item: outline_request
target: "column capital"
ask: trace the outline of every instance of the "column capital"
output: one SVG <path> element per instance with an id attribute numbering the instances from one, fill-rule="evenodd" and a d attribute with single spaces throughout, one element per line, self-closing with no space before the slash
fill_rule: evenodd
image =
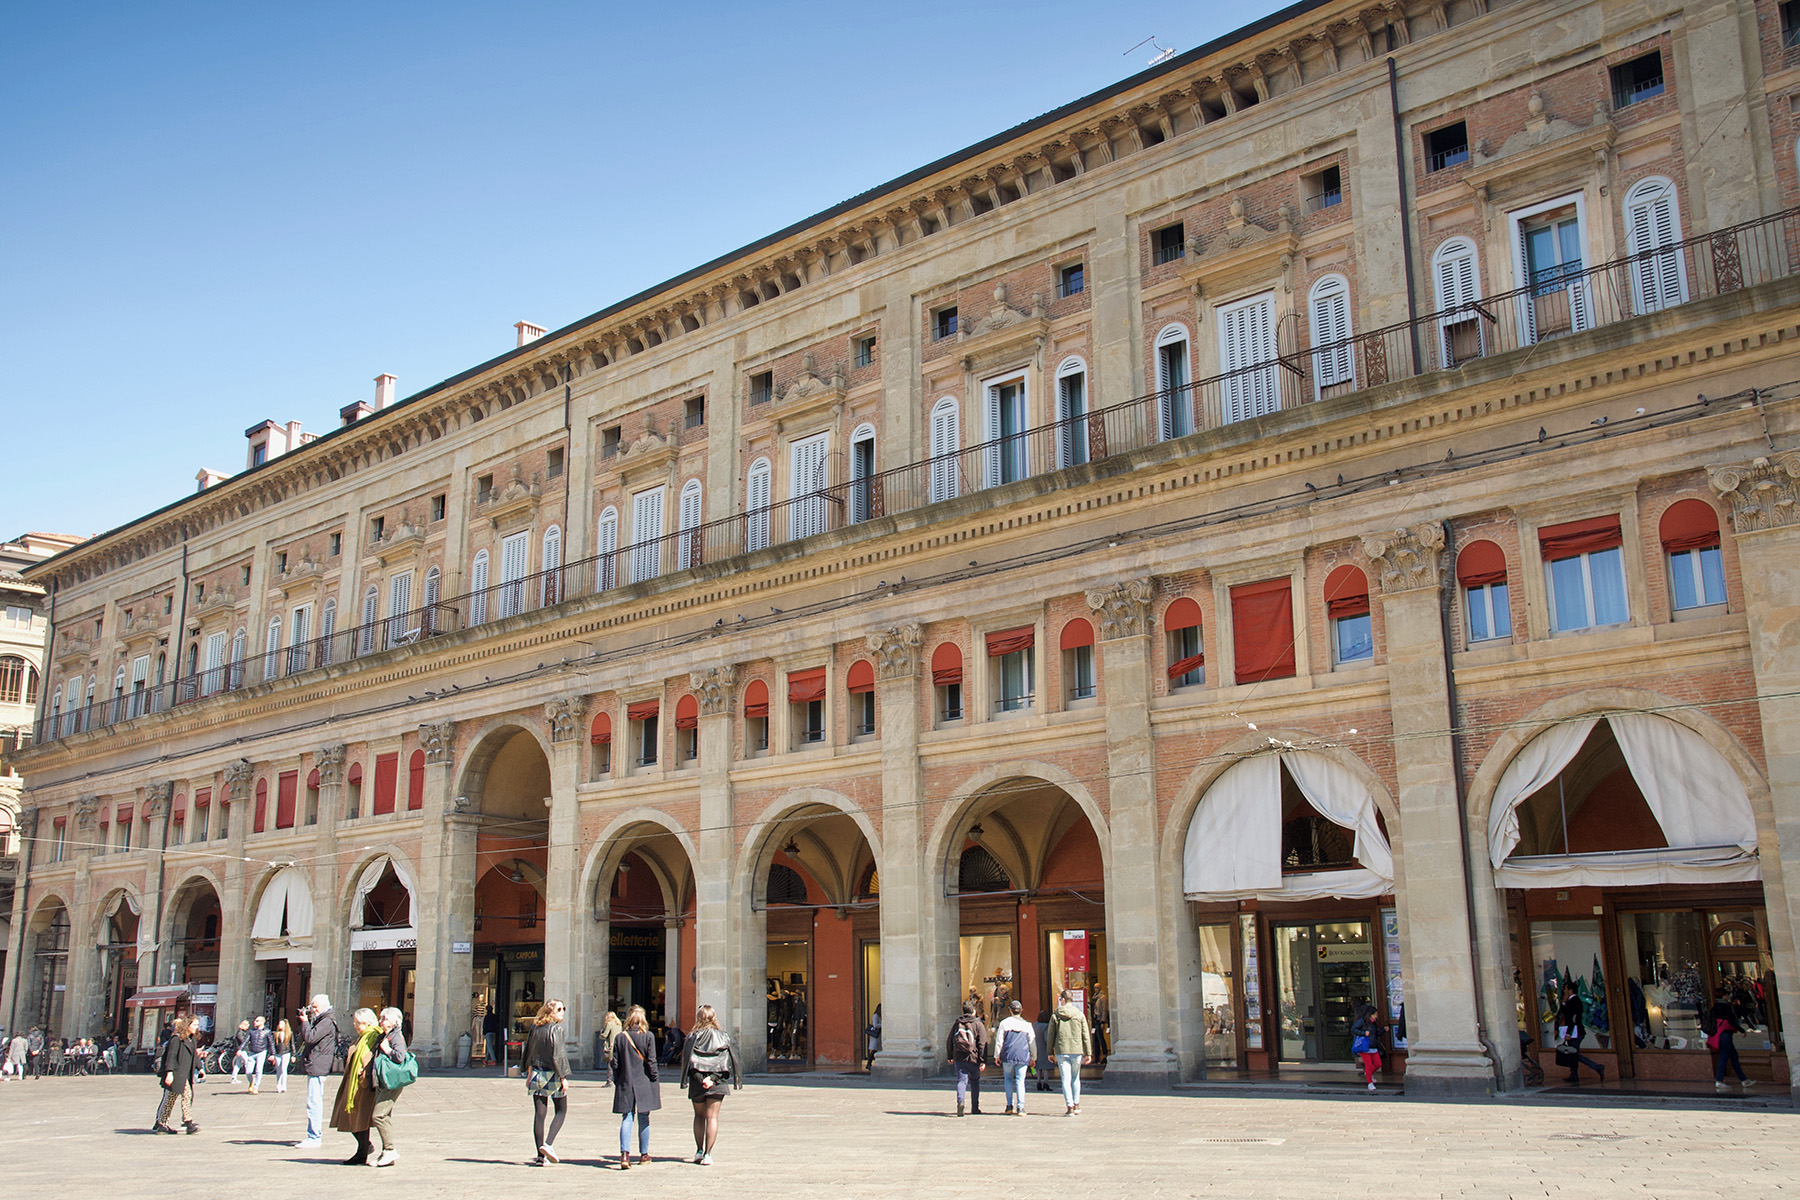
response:
<path id="1" fill-rule="evenodd" d="M 904 679 L 915 675 L 918 669 L 923 635 L 922 626 L 917 622 L 910 622 L 869 633 L 866 638 L 866 646 L 876 657 L 877 676 L 884 680 Z"/>
<path id="2" fill-rule="evenodd" d="M 1104 641 L 1147 635 L 1150 630 L 1150 607 L 1154 592 L 1153 581 L 1147 577 L 1087 589 L 1085 596 L 1086 603 L 1099 619 L 1099 638 Z"/>
<path id="3" fill-rule="evenodd" d="M 1731 505 L 1734 530 L 1739 533 L 1800 524 L 1800 449 L 1754 458 L 1750 462 L 1708 468 L 1710 485 Z"/>
<path id="4" fill-rule="evenodd" d="M 587 701 L 587 697 L 582 693 L 552 699 L 545 704 L 545 717 L 550 727 L 550 738 L 553 744 L 572 741 L 579 737 Z"/>
<path id="5" fill-rule="evenodd" d="M 174 785 L 171 780 L 147 785 L 142 789 L 144 798 L 143 809 L 146 818 L 153 819 L 160 817 L 167 811 L 173 795 Z"/>
<path id="6" fill-rule="evenodd" d="M 732 699 L 736 676 L 736 667 L 731 663 L 714 668 L 690 673 L 689 683 L 698 701 L 700 716 L 729 715 L 732 711 Z"/>
<path id="7" fill-rule="evenodd" d="M 1424 522 L 1413 526 L 1367 535 L 1361 539 L 1363 549 L 1375 569 L 1383 593 L 1395 593 L 1421 588 L 1439 587 L 1441 568 L 1440 557 L 1446 541 L 1442 522 Z"/>
<path id="8" fill-rule="evenodd" d="M 419 724 L 418 731 L 421 747 L 425 753 L 427 763 L 448 764 L 453 758 L 454 722 L 444 722 Z"/>
<path id="9" fill-rule="evenodd" d="M 246 759 L 239 759 L 226 767 L 223 773 L 225 788 L 229 802 L 235 804 L 247 800 L 250 787 L 255 773 L 252 764 Z M 234 821 L 234 825 L 242 824 Z"/>
<path id="10" fill-rule="evenodd" d="M 85 795 L 78 799 L 74 812 L 76 830 L 84 831 L 90 830 L 94 824 L 100 805 L 99 797 L 95 795 Z"/>
<path id="11" fill-rule="evenodd" d="M 31 806 L 20 809 L 17 826 L 21 838 L 27 841 L 34 839 L 36 835 L 39 816 L 39 809 L 35 806 Z"/>
<path id="12" fill-rule="evenodd" d="M 315 768 L 318 772 L 321 787 L 334 786 L 343 784 L 347 755 L 347 746 L 343 743 L 319 747 L 314 754 Z"/>

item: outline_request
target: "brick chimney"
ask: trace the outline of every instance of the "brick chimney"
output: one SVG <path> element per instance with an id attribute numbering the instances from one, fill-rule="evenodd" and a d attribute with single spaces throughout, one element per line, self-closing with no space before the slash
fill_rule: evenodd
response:
<path id="1" fill-rule="evenodd" d="M 521 347 L 544 336 L 547 332 L 546 328 L 527 321 L 521 321 L 516 323 L 514 327 L 517 332 L 517 341 L 516 345 Z"/>
<path id="2" fill-rule="evenodd" d="M 374 406 L 375 410 L 381 410 L 392 405 L 395 399 L 395 386 L 398 380 L 393 374 L 384 373 L 375 377 L 376 391 Z"/>

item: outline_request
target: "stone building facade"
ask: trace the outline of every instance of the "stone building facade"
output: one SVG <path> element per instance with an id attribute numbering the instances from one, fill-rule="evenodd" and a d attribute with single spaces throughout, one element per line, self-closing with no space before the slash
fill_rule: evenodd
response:
<path id="1" fill-rule="evenodd" d="M 859 1064 L 902 1076 L 936 1072 L 960 1001 L 1045 1007 L 1068 987 L 1102 1026 L 1107 1074 L 1161 1080 L 1347 1068 L 1349 1014 L 1366 1001 L 1392 1020 L 1387 1074 L 1428 1095 L 1517 1086 L 1523 1054 L 1546 1055 L 1565 990 L 1583 1005 L 1590 1054 L 1635 1078 L 1704 1077 L 1702 1013 L 1718 997 L 1739 1005 L 1751 1072 L 1785 1086 L 1794 1076 L 1781 999 L 1800 995 L 1786 866 L 1800 862 L 1800 577 L 1796 107 L 1800 53 L 1774 2 L 1321 3 L 1297 6 L 899 179 L 300 446 L 30 570 L 54 600 L 55 639 L 30 774 L 27 861 L 0 1010 L 77 1033 L 154 1027 L 141 1013 L 288 1013 L 308 991 L 405 1007 L 418 1045 L 440 1058 L 562 996 L 582 1056 L 606 1008 L 639 1001 L 680 1026 L 713 1003 L 759 1065 Z"/>

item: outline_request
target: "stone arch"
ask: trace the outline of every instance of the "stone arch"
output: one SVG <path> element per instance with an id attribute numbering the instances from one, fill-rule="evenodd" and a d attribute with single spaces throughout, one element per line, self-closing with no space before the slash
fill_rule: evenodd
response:
<path id="1" fill-rule="evenodd" d="M 617 814 L 599 834 L 588 854 L 581 876 L 580 896 L 592 896 L 599 881 L 611 878 L 625 854 L 632 852 L 627 836 L 635 829 L 647 826 L 657 828 L 675 838 L 688 857 L 690 865 L 698 862 L 698 852 L 692 835 L 681 822 L 662 810 L 641 805 Z"/>
<path id="2" fill-rule="evenodd" d="M 171 883 L 166 891 L 170 901 L 164 907 L 161 927 L 158 931 L 159 942 L 166 945 L 173 937 L 178 919 L 185 922 L 185 910 L 191 909 L 191 901 L 185 905 L 178 902 L 191 885 L 198 882 L 208 885 L 223 907 L 225 892 L 223 882 L 213 870 L 203 867 L 191 867 Z"/>
<path id="3" fill-rule="evenodd" d="M 370 864 L 382 858 L 390 859 L 405 869 L 408 877 L 402 877 L 402 882 L 418 887 L 418 866 L 395 844 L 390 842 L 362 846 L 358 848 L 361 852 L 352 865 L 339 875 L 337 895 L 334 899 L 334 913 L 346 929 L 354 916 L 350 909 L 355 900 L 360 876 Z"/>
<path id="4" fill-rule="evenodd" d="M 831 789 L 808 786 L 789 791 L 770 804 L 751 825 L 739 854 L 735 875 L 740 887 L 747 885 L 752 889 L 748 896 L 752 904 L 762 904 L 768 869 L 776 851 L 775 834 L 798 817 L 831 815 L 831 811 L 807 811 L 816 809 L 831 810 L 850 819 L 861 833 L 866 845 L 879 862 L 880 838 L 866 812 L 854 801 Z"/>
<path id="5" fill-rule="evenodd" d="M 942 895 L 944 883 L 956 872 L 960 849 L 969 827 L 977 820 L 984 800 L 992 800 L 996 785 L 1012 779 L 1037 779 L 1064 792 L 1073 800 L 1087 819 L 1099 844 L 1103 868 L 1109 878 L 1112 872 L 1109 823 L 1089 789 L 1065 769 L 1038 760 L 1020 760 L 987 766 L 974 773 L 945 801 L 927 840 L 926 855 L 932 869 L 926 885 L 937 887 Z M 1002 864 L 1010 869 L 1015 865 L 1002 858 Z"/>
<path id="6" fill-rule="evenodd" d="M 463 760 L 452 795 L 458 798 L 466 798 L 471 806 L 479 808 L 481 795 L 485 789 L 489 772 L 500 753 L 520 733 L 528 734 L 534 739 L 546 762 L 551 758 L 551 747 L 541 722 L 513 715 L 493 718 L 480 724 L 470 737 L 470 749 Z"/>
<path id="7" fill-rule="evenodd" d="M 109 918 L 108 911 L 115 896 L 123 895 L 142 921 L 144 915 L 142 897 L 137 888 L 129 882 L 121 882 L 109 887 L 99 897 L 93 908 L 88 920 L 88 935 L 84 944 L 93 945 L 100 935 L 104 924 Z"/>

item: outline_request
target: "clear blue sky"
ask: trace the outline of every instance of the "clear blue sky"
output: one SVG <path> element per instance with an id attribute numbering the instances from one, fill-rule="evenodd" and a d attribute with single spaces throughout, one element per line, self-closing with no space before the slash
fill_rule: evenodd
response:
<path id="1" fill-rule="evenodd" d="M 511 347 L 515 320 L 559 326 L 884 181 L 1142 69 L 1152 50 L 1123 51 L 1150 34 L 1183 52 L 1280 6 L 1038 0 L 948 7 L 840 4 L 430 4 L 10 4 L 0 18 L 0 357 L 9 473 L 0 478 L 0 537 L 32 529 L 93 535 L 191 492 L 198 468 L 242 469 L 246 428 L 267 418 L 331 429 L 341 405 L 372 397 L 374 375 L 392 371 L 404 397 Z"/>

